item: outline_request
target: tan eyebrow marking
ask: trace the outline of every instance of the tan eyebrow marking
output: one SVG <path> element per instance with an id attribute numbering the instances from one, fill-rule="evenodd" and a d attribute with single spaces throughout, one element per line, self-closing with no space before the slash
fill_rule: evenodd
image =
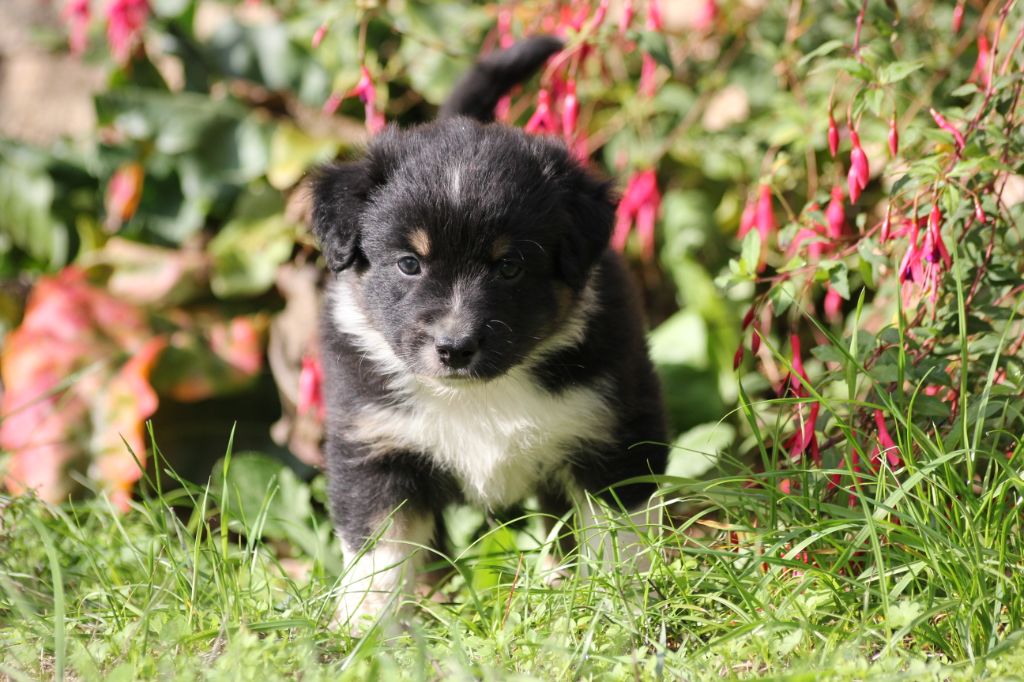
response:
<path id="1" fill-rule="evenodd" d="M 429 257 L 431 246 L 429 236 L 424 229 L 420 228 L 411 232 L 408 237 L 409 243 L 419 256 L 424 257 Z"/>
<path id="2" fill-rule="evenodd" d="M 493 260 L 497 261 L 507 253 L 512 243 L 510 238 L 506 236 L 501 236 L 493 243 L 491 252 Z"/>

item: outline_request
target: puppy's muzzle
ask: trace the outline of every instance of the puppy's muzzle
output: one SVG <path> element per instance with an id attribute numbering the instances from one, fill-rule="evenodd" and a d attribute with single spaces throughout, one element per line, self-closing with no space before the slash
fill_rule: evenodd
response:
<path id="1" fill-rule="evenodd" d="M 435 348 L 441 364 L 452 370 L 462 369 L 470 365 L 478 353 L 480 346 L 480 339 L 473 335 L 464 335 L 460 336 L 443 336 L 436 339 Z"/>

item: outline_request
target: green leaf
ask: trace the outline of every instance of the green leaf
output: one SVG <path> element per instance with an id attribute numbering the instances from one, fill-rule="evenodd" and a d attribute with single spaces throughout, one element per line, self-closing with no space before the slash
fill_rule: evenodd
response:
<path id="1" fill-rule="evenodd" d="M 216 296 L 223 298 L 259 295 L 273 285 L 278 266 L 290 257 L 298 228 L 283 216 L 283 201 L 277 192 L 265 186 L 243 197 L 239 212 L 208 245 L 213 267 L 211 286 Z"/>
<path id="2" fill-rule="evenodd" d="M 280 190 L 288 189 L 297 183 L 311 166 L 324 162 L 334 157 L 341 146 L 339 140 L 323 137 L 315 137 L 288 123 L 281 123 L 273 131 L 270 142 L 269 160 L 267 166 L 267 179 L 271 186 Z"/>
<path id="3" fill-rule="evenodd" d="M 641 50 L 655 59 L 655 61 L 665 66 L 671 70 L 674 69 L 666 38 L 662 33 L 649 31 L 639 32 L 638 45 Z"/>
<path id="4" fill-rule="evenodd" d="M 876 71 L 876 77 L 879 83 L 883 85 L 895 83 L 904 79 L 911 74 L 923 67 L 923 63 L 919 61 L 894 61 L 883 65 Z"/>
<path id="5" fill-rule="evenodd" d="M 257 534 L 262 537 L 294 541 L 305 549 L 312 533 L 309 524 L 313 514 L 309 488 L 298 479 L 296 475 L 279 460 L 264 454 L 255 452 L 245 452 L 232 455 L 225 479 L 222 464 L 215 465 L 211 489 L 226 489 L 228 498 L 220 502 L 225 506 L 228 518 L 234 523 L 238 523 L 245 534 Z"/>

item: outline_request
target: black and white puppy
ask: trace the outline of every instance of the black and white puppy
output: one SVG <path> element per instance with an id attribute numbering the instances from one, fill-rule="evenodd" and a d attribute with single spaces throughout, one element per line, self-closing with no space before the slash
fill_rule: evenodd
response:
<path id="1" fill-rule="evenodd" d="M 586 492 L 605 496 L 618 481 L 664 472 L 667 454 L 660 388 L 646 350 L 641 312 L 630 280 L 619 257 L 607 248 L 616 208 L 609 184 L 590 175 L 560 142 L 489 122 L 498 98 L 561 47 L 557 39 L 534 38 L 483 59 L 461 82 L 435 122 L 406 130 L 389 127 L 371 142 L 364 159 L 322 168 L 313 180 L 313 229 L 332 274 L 320 329 L 327 413 L 325 454 L 332 516 L 345 546 L 348 564 L 337 621 L 380 612 L 413 573 L 411 556 L 440 537 L 440 511 L 459 500 L 498 510 L 535 495 L 547 512 L 561 516 Z M 631 507 L 646 502 L 654 486 L 636 482 L 613 489 L 618 502 Z"/>

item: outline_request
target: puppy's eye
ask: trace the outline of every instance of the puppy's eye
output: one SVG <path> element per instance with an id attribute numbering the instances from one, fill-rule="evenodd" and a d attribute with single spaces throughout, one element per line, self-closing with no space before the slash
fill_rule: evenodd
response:
<path id="1" fill-rule="evenodd" d="M 500 277 L 504 279 L 514 279 L 522 272 L 522 268 L 519 263 L 511 259 L 506 258 L 501 260 L 497 265 L 497 271 Z"/>
<path id="2" fill-rule="evenodd" d="M 402 273 L 409 276 L 418 275 L 421 271 L 420 262 L 415 257 L 409 256 L 401 257 L 397 262 L 397 266 Z"/>

